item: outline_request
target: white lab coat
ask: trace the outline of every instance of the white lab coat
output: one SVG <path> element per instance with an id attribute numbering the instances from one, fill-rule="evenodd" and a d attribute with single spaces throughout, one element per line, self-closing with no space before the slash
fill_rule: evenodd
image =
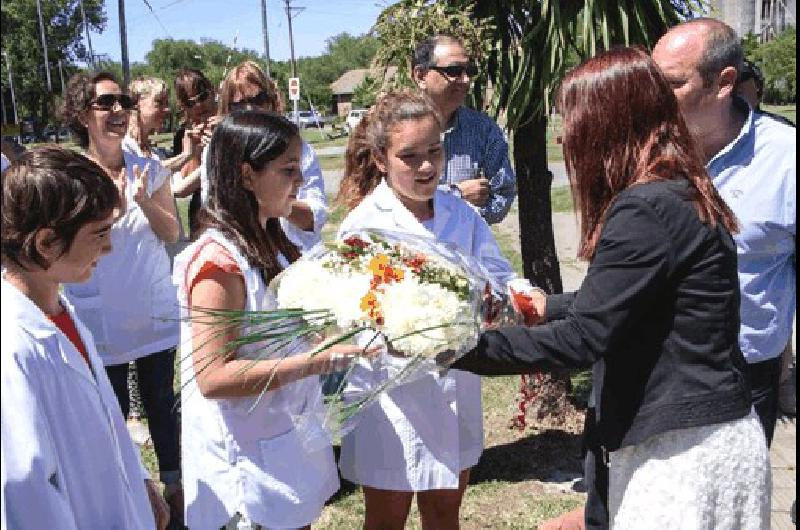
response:
<path id="1" fill-rule="evenodd" d="M 280 218 L 281 226 L 288 238 L 304 253 L 321 241 L 321 230 L 327 220 L 327 199 L 324 188 L 324 181 L 321 168 L 314 150 L 307 142 L 303 141 L 302 146 L 300 166 L 303 182 L 298 191 L 297 199 L 305 202 L 311 209 L 314 221 L 313 229 L 309 231 L 304 231 L 284 218 Z M 207 169 L 208 145 L 202 150 L 200 175 L 202 204 L 206 204 L 208 199 L 209 181 Z"/>
<path id="2" fill-rule="evenodd" d="M 191 353 L 192 349 L 191 324 L 186 320 L 181 327 L 183 356 L 181 366 L 182 391 L 181 400 L 183 477 L 186 507 L 186 524 L 193 530 L 215 530 L 224 525 L 238 512 L 254 523 L 271 528 L 295 528 L 308 525 L 318 518 L 325 503 L 338 489 L 339 484 L 331 443 L 318 420 L 323 415 L 319 377 L 308 377 L 258 396 L 240 398 L 206 399 L 198 389 Z M 244 278 L 247 310 L 277 309 L 277 301 L 267 289 L 259 273 L 218 230 L 206 230 L 199 239 L 175 258 L 174 280 L 177 284 L 183 316 L 187 316 L 186 273 L 195 254 L 210 238 L 222 245 L 235 260 Z M 263 344 L 253 344 L 237 349 L 237 358 L 255 358 L 262 354 Z M 288 346 L 290 355 L 309 350 L 308 345 L 297 342 Z M 302 432 L 296 426 L 300 416 L 307 420 Z"/>
<path id="3" fill-rule="evenodd" d="M 340 465 L 343 477 L 353 482 L 371 487 L 399 491 L 422 491 L 458 487 L 459 472 L 475 465 L 479 460 L 483 447 L 483 434 L 480 377 L 458 370 L 449 370 L 445 375 L 431 374 L 381 395 L 378 402 L 363 411 L 354 430 L 343 438 Z M 434 217 L 431 232 L 423 226 L 399 200 L 384 181 L 345 218 L 339 230 L 339 238 L 349 231 L 371 228 L 424 235 L 456 244 L 461 250 L 478 259 L 501 286 L 515 277 L 512 267 L 502 255 L 490 229 L 478 212 L 467 203 L 454 195 L 437 190 L 434 197 Z M 378 385 L 385 372 L 361 360 L 351 376 L 351 387 Z"/>
<path id="4" fill-rule="evenodd" d="M 148 475 L 130 438 L 118 403 L 89 333 L 65 298 L 62 303 L 72 317 L 92 363 L 94 376 L 74 345 L 31 300 L 3 279 L 1 319 L 2 403 L 2 530 L 81 529 L 101 529 L 138 530 L 155 528 L 155 522 L 144 484 Z"/>
<path id="5" fill-rule="evenodd" d="M 84 283 L 64 284 L 64 294 L 75 307 L 80 318 L 93 335 L 96 347 L 105 365 L 109 366 L 123 364 L 177 345 L 179 336 L 177 296 L 171 280 L 170 263 L 164 244 L 153 231 L 145 215 L 133 198 L 134 186 L 133 166 L 137 164 L 142 171 L 146 165 L 150 167 L 147 191 L 151 195 L 164 184 L 168 175 L 157 160 L 145 158 L 123 151 L 127 170 L 127 212 L 114 223 L 111 232 L 112 252 L 100 259 L 90 279 Z"/>

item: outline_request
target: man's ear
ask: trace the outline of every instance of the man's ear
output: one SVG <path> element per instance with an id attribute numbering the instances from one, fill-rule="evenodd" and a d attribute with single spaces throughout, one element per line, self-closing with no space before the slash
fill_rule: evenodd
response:
<path id="1" fill-rule="evenodd" d="M 731 66 L 726 66 L 720 73 L 718 77 L 718 98 L 723 99 L 733 96 L 736 92 L 736 83 L 738 76 L 737 69 Z"/>
<path id="2" fill-rule="evenodd" d="M 415 83 L 421 90 L 425 90 L 425 77 L 427 73 L 427 69 L 426 69 L 421 66 L 417 65 L 412 70 L 412 78 Z"/>
<path id="3" fill-rule="evenodd" d="M 249 191 L 253 192 L 253 179 L 254 171 L 251 165 L 245 162 L 241 165 L 242 177 L 242 183 L 244 188 Z"/>

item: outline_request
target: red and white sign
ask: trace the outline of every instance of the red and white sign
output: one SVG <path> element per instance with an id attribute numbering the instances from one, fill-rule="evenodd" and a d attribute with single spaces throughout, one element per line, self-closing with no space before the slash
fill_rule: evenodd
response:
<path id="1" fill-rule="evenodd" d="M 300 79 L 296 77 L 292 77 L 294 78 L 289 78 L 288 86 L 289 90 L 289 100 L 294 101 L 300 101 Z"/>

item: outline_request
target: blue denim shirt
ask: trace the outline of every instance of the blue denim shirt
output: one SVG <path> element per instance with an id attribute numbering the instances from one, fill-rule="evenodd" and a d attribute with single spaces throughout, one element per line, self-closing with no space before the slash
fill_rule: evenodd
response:
<path id="1" fill-rule="evenodd" d="M 796 129 L 752 110 L 738 137 L 721 151 L 708 163 L 707 168 L 719 192 L 737 216 L 741 231 L 734 236 L 737 247 L 741 302 L 740 348 L 749 363 L 761 362 L 779 356 L 791 338 L 793 315 L 796 309 Z"/>
<path id="2" fill-rule="evenodd" d="M 466 180 L 477 178 L 480 170 L 490 183 L 490 190 L 487 203 L 479 209 L 482 216 L 489 224 L 500 222 L 506 217 L 516 195 L 516 178 L 509 160 L 507 143 L 502 131 L 494 121 L 485 114 L 462 106 L 456 112 L 443 137 L 446 164 L 440 183 L 440 189 L 449 190 L 451 185 Z"/>

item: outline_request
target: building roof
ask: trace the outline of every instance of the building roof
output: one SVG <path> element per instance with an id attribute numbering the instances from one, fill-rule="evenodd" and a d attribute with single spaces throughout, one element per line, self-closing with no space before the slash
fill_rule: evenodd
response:
<path id="1" fill-rule="evenodd" d="M 329 86 L 334 95 L 350 94 L 354 93 L 355 89 L 363 82 L 368 75 L 372 77 L 378 77 L 384 73 L 383 68 L 375 68 L 371 69 L 355 69 L 347 71 L 338 79 Z M 395 66 L 390 66 L 385 70 L 384 83 L 390 81 L 395 75 L 398 68 Z"/>

